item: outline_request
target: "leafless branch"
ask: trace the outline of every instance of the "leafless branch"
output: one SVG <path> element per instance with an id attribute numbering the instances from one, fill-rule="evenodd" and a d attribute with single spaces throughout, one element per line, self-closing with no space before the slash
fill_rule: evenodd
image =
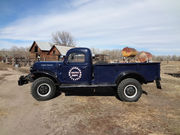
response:
<path id="1" fill-rule="evenodd" d="M 70 46 L 75 46 L 74 38 L 72 36 L 69 32 L 61 31 L 63 32 L 57 31 L 56 33 L 52 34 L 52 42 L 59 45 Z"/>

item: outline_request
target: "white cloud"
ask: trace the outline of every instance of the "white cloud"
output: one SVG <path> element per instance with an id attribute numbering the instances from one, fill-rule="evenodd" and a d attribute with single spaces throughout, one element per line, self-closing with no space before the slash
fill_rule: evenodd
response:
<path id="1" fill-rule="evenodd" d="M 77 40 L 79 46 L 100 47 L 107 48 L 111 45 L 118 48 L 118 45 L 124 45 L 136 47 L 142 47 L 144 48 L 155 47 L 154 43 L 155 44 L 161 44 L 166 43 L 173 44 L 173 48 L 179 48 L 180 41 L 179 37 L 180 33 L 180 25 L 179 27 L 180 19 L 180 9 L 180 2 L 177 0 L 135 0 L 137 1 L 131 0 L 124 1 L 120 0 L 114 0 L 110 1 L 100 0 L 90 1 L 92 0 L 73 0 L 69 5 L 76 7 L 76 8 L 64 13 L 57 11 L 57 13 L 51 13 L 44 15 L 40 15 L 32 16 L 30 15 L 25 18 L 20 19 L 8 25 L 0 30 L 0 39 L 28 40 L 51 40 L 51 33 L 58 30 L 62 31 L 68 31 L 72 33 Z"/>
<path id="2" fill-rule="evenodd" d="M 16 42 L 8 41 L 0 40 L 0 49 L 5 49 L 3 48 L 8 49 L 15 47 L 13 46 L 22 47 L 30 47 L 31 43 L 30 41 L 20 42 Z"/>
<path id="3" fill-rule="evenodd" d="M 73 0 L 71 3 L 72 6 L 74 7 L 78 7 L 86 4 L 90 2 L 92 2 L 92 0 Z"/>

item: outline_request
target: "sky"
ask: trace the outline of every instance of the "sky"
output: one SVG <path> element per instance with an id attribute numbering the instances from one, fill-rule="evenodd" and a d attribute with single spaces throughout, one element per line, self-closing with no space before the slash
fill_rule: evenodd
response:
<path id="1" fill-rule="evenodd" d="M 34 41 L 43 41 L 52 42 L 52 33 L 59 31 L 66 31 L 71 33 L 75 40 L 76 46 L 103 49 L 121 49 L 125 47 L 131 47 L 135 48 L 139 51 L 148 51 L 155 55 L 180 55 L 180 0 L 0 0 L 0 49 L 8 49 L 14 46 L 23 47 L 30 47 Z"/>

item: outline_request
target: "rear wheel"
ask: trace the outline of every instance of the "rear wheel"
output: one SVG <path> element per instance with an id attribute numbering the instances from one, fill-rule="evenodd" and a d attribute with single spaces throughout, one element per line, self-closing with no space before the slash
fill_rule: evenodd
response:
<path id="1" fill-rule="evenodd" d="M 42 77 L 40 78 L 39 78 L 33 82 L 31 89 L 31 93 L 33 97 L 37 100 L 42 101 L 51 99 L 55 96 L 56 92 L 56 87 L 53 81 L 50 79 L 46 77 Z"/>
<path id="2" fill-rule="evenodd" d="M 138 101 L 138 100 L 141 96 L 142 92 L 141 84 L 136 79 L 130 78 L 126 78 L 128 79 L 125 79 L 119 83 L 117 91 L 118 97 L 123 101 L 133 102 Z"/>

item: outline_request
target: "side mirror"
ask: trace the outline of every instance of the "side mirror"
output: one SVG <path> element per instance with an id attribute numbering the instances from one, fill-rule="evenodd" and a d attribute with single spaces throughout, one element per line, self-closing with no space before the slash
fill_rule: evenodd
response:
<path id="1" fill-rule="evenodd" d="M 65 65 L 68 65 L 69 63 L 65 58 L 63 62 Z"/>

